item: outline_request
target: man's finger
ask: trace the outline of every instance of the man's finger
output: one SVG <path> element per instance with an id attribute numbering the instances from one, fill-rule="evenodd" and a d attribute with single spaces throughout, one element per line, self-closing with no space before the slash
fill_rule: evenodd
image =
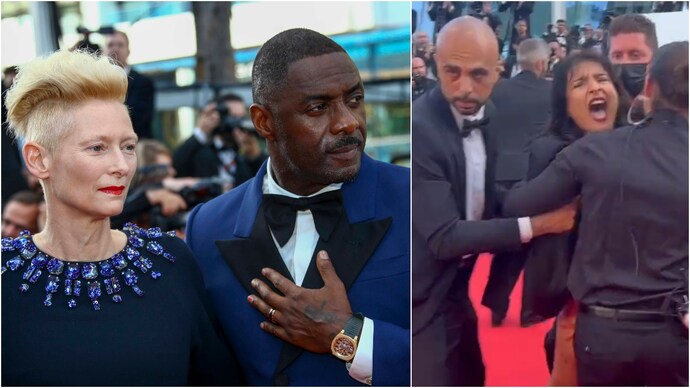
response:
<path id="1" fill-rule="evenodd" d="M 292 343 L 292 342 L 288 336 L 286 330 L 282 327 L 267 321 L 265 321 L 260 324 L 261 329 L 287 342 Z"/>
<path id="2" fill-rule="evenodd" d="M 252 287 L 256 290 L 261 298 L 268 304 L 277 308 L 283 305 L 284 298 L 273 291 L 267 284 L 262 281 L 258 279 L 253 279 L 251 283 Z"/>
<path id="3" fill-rule="evenodd" d="M 276 271 L 270 268 L 262 268 L 262 273 L 284 296 L 290 295 L 296 285 Z"/>
<path id="4" fill-rule="evenodd" d="M 338 284 L 342 286 L 342 282 L 337 275 L 334 268 L 329 256 L 326 251 L 322 250 L 317 255 L 317 267 L 324 282 L 325 286 L 333 286 Z"/>
<path id="5" fill-rule="evenodd" d="M 259 297 L 255 295 L 249 295 L 247 300 L 252 306 L 269 320 L 273 320 L 274 322 L 278 322 L 278 318 L 279 314 L 278 310 L 268 304 L 263 300 Z M 271 314 L 271 309 L 275 309 L 272 315 Z"/>

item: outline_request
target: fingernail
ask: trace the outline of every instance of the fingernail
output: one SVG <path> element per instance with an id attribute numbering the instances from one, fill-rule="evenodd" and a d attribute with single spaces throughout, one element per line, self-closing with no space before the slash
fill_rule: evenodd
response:
<path id="1" fill-rule="evenodd" d="M 253 287 L 257 287 L 258 283 L 257 279 L 253 279 L 251 282 L 251 284 Z"/>
<path id="2" fill-rule="evenodd" d="M 249 303 L 253 303 L 254 299 L 253 299 L 252 295 L 249 295 L 247 298 L 247 299 Z"/>
<path id="3" fill-rule="evenodd" d="M 265 322 L 261 322 L 260 324 L 260 328 L 265 330 L 266 329 L 266 325 Z"/>
<path id="4" fill-rule="evenodd" d="M 261 272 L 265 277 L 268 273 L 268 269 L 267 268 L 263 268 L 261 271 Z"/>
<path id="5" fill-rule="evenodd" d="M 320 251 L 319 254 L 319 259 L 326 260 L 328 259 L 328 256 L 326 252 L 324 251 Z"/>

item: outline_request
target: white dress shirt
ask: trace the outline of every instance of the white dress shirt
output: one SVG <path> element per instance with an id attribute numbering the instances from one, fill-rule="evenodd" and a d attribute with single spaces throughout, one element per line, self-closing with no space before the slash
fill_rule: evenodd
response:
<path id="1" fill-rule="evenodd" d="M 274 242 L 292 277 L 297 285 L 301 286 L 318 242 L 319 236 L 314 223 L 314 219 L 310 210 L 298 211 L 293 233 L 287 243 L 281 247 L 271 231 Z M 374 322 L 370 319 L 365 317 L 362 332 L 356 353 L 351 365 L 347 365 L 351 377 L 360 382 L 371 385 L 373 366 L 373 346 Z M 263 181 L 263 193 L 281 195 L 293 198 L 299 198 L 300 196 L 292 193 L 279 186 L 272 176 L 270 157 L 267 163 L 267 172 Z M 310 197 L 340 189 L 343 183 L 334 183 L 307 197 Z"/>
<path id="2" fill-rule="evenodd" d="M 466 179 L 465 183 L 466 191 L 466 220 L 472 221 L 477 220 L 481 220 L 485 206 L 485 185 L 486 163 L 486 152 L 484 138 L 480 129 L 474 128 L 468 136 L 463 138 L 463 150 L 465 158 L 465 167 Z M 459 130 L 462 130 L 464 120 L 474 121 L 483 119 L 485 107 L 483 105 L 476 114 L 471 116 L 464 116 L 460 113 L 451 105 L 452 112 Z M 532 238 L 533 234 L 529 217 L 522 217 L 518 219 L 518 224 L 521 241 L 525 243 L 529 242 Z M 467 254 L 463 258 L 472 256 L 472 254 Z"/>

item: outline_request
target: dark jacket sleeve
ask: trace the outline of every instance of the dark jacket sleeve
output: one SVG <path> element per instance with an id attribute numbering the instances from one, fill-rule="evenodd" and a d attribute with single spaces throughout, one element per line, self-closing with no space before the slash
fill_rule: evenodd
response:
<path id="1" fill-rule="evenodd" d="M 513 217 L 532 216 L 553 210 L 566 204 L 579 194 L 581 186 L 570 158 L 566 152 L 560 152 L 544 171 L 535 178 L 527 183 L 511 190 L 506 197 L 503 209 L 504 215 Z"/>
<path id="2" fill-rule="evenodd" d="M 177 172 L 177 177 L 195 177 L 195 168 L 194 163 L 197 153 L 205 146 L 197 140 L 195 136 L 192 135 L 182 144 L 176 149 L 173 155 L 173 166 Z"/>
<path id="3" fill-rule="evenodd" d="M 429 141 L 425 141 L 426 136 L 433 136 L 435 131 L 431 127 L 413 119 L 413 140 L 416 135 L 420 140 L 414 142 L 412 157 L 412 197 L 413 229 L 423 237 L 436 258 L 443 260 L 456 259 L 467 254 L 514 249 L 521 245 L 517 219 L 497 219 L 477 221 L 466 221 L 458 209 L 465 204 L 456 204 L 454 190 L 464 190 L 464 183 L 453 182 L 449 172 L 444 170 L 440 155 L 445 150 Z"/>

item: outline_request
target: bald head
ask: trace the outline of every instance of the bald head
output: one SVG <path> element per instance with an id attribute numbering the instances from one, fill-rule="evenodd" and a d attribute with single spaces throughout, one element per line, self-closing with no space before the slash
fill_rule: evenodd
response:
<path id="1" fill-rule="evenodd" d="M 498 79 L 499 65 L 497 38 L 489 26 L 483 21 L 473 17 L 467 16 L 454 19 L 446 24 L 438 35 L 436 52 L 434 56 L 439 71 L 438 78 L 444 95 L 454 108 L 464 115 L 473 115 L 485 104 L 491 93 L 493 86 Z"/>

